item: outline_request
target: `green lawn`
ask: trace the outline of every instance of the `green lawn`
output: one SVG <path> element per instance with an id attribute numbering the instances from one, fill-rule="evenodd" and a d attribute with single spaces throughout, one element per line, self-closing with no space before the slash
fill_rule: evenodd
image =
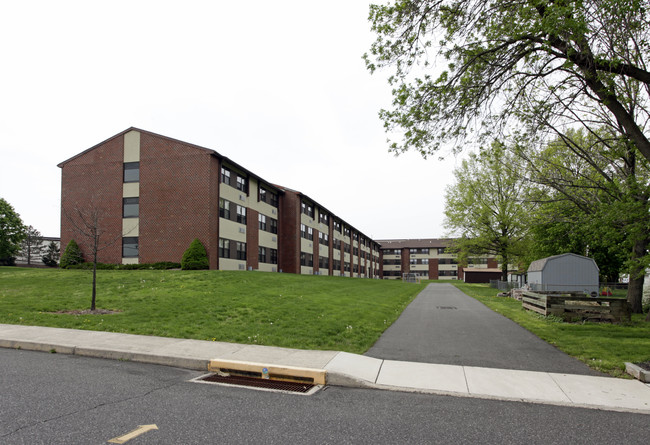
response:
<path id="1" fill-rule="evenodd" d="M 0 267 L 0 323 L 34 325 L 128 333 L 159 336 L 313 349 L 326 349 L 362 353 L 372 346 L 382 333 L 425 286 L 394 281 L 240 271 L 98 271 L 97 308 L 122 311 L 112 315 L 74 315 L 53 313 L 62 310 L 86 309 L 90 307 L 91 272 L 79 270 L 36 269 Z"/>
<path id="2" fill-rule="evenodd" d="M 493 310 L 511 319 L 541 338 L 584 362 L 594 369 L 616 376 L 626 376 L 624 362 L 638 363 L 650 360 L 650 323 L 644 321 L 645 315 L 633 314 L 631 322 L 621 324 L 599 323 L 566 323 L 551 317 L 546 317 L 522 309 L 521 302 L 510 298 L 496 297 L 497 290 L 481 284 L 469 284 L 453 281 L 454 285 L 464 292 L 480 301 Z"/>

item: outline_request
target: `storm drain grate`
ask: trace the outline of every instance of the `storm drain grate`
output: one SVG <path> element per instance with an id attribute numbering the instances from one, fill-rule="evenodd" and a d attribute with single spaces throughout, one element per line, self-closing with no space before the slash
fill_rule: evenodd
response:
<path id="1" fill-rule="evenodd" d="M 230 375 L 211 374 L 198 378 L 197 380 L 204 382 L 228 385 L 244 386 L 253 388 L 306 394 L 321 386 L 308 383 L 301 383 L 258 378 L 239 375 Z"/>

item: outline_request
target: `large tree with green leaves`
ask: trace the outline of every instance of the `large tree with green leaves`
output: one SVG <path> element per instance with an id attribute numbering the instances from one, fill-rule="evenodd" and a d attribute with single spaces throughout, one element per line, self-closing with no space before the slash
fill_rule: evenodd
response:
<path id="1" fill-rule="evenodd" d="M 393 107 L 380 113 L 387 131 L 400 131 L 402 139 L 391 143 L 391 149 L 398 153 L 412 148 L 426 156 L 435 152 L 446 142 L 455 142 L 457 151 L 464 141 L 474 141 L 516 131 L 533 138 L 548 130 L 548 122 L 559 128 L 581 125 L 589 127 L 594 116 L 600 122 L 605 118 L 646 159 L 650 160 L 650 142 L 645 125 L 650 118 L 650 73 L 647 67 L 650 57 L 650 7 L 647 0 L 587 0 L 579 1 L 527 0 L 398 0 L 387 5 L 371 5 L 369 18 L 377 37 L 365 59 L 371 73 L 379 68 L 392 67 Z"/>
<path id="2" fill-rule="evenodd" d="M 650 259 L 646 253 L 650 239 L 650 164 L 645 158 L 637 156 L 637 152 L 627 139 L 618 135 L 609 126 L 594 130 L 565 131 L 544 147 L 522 142 L 514 151 L 527 162 L 529 175 L 527 179 L 540 187 L 539 201 L 544 203 L 546 221 L 541 220 L 541 226 L 555 231 L 566 224 L 573 224 L 582 237 L 582 244 L 592 247 L 592 255 L 600 252 L 603 264 L 612 265 L 608 259 L 620 260 L 621 249 L 627 251 L 625 267 L 620 270 L 629 273 L 628 301 L 633 311 L 638 313 L 642 311 L 642 290 L 645 272 Z M 539 231 L 532 231 L 537 235 L 544 234 Z M 602 256 L 603 251 L 608 252 L 609 256 Z"/>
<path id="3" fill-rule="evenodd" d="M 0 263 L 13 264 L 13 259 L 20 249 L 22 242 L 26 235 L 26 228 L 21 219 L 19 214 L 15 212 L 14 208 L 4 199 L 0 197 Z"/>
<path id="4" fill-rule="evenodd" d="M 516 175 L 512 175 L 510 170 L 518 159 L 498 143 L 494 143 L 490 150 L 482 151 L 481 155 L 471 154 L 454 172 L 456 183 L 446 189 L 445 226 L 459 237 L 455 243 L 455 249 L 463 253 L 488 254 L 497 255 L 502 264 L 502 279 L 507 281 L 508 267 L 509 263 L 523 255 L 525 243 L 532 206 L 527 200 L 529 194 L 528 183 Z"/>

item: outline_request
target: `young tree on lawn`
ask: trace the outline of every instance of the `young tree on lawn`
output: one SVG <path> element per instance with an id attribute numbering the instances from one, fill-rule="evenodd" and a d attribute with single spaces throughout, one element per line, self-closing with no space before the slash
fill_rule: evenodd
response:
<path id="1" fill-rule="evenodd" d="M 25 239 L 21 242 L 21 254 L 26 257 L 28 265 L 31 265 L 31 260 L 32 256 L 40 254 L 43 249 L 42 241 L 43 243 L 43 238 L 40 232 L 30 225 L 26 230 L 26 235 Z"/>
<path id="2" fill-rule="evenodd" d="M 388 82 L 393 86 L 393 109 L 380 111 L 386 130 L 402 130 L 402 140 L 391 144 L 391 149 L 397 153 L 413 149 L 426 156 L 436 152 L 444 142 L 455 141 L 457 150 L 461 149 L 463 140 L 492 139 L 504 132 L 520 131 L 530 137 L 547 130 L 543 122 L 550 122 L 559 127 L 577 124 L 590 126 L 589 118 L 595 108 L 603 110 L 623 137 L 646 159 L 650 161 L 650 141 L 645 126 L 650 118 L 650 73 L 647 68 L 650 61 L 650 6 L 647 0 L 607 0 L 571 2 L 544 0 L 398 0 L 387 5 L 371 5 L 369 19 L 377 38 L 364 58 L 370 71 L 389 66 L 395 69 Z M 631 102 L 637 103 L 633 109 L 628 106 Z"/>
<path id="3" fill-rule="evenodd" d="M 63 209 L 62 212 L 64 216 L 69 222 L 73 230 L 84 242 L 90 249 L 89 255 L 93 265 L 91 310 L 96 310 L 96 285 L 97 263 L 98 253 L 110 246 L 122 238 L 121 232 L 118 236 L 112 235 L 108 228 L 104 222 L 104 213 L 102 209 L 91 202 L 82 207 L 78 205 L 70 210 Z"/>
<path id="4" fill-rule="evenodd" d="M 473 154 L 454 171 L 456 182 L 453 186 L 448 186 L 445 195 L 445 226 L 460 236 L 454 247 L 461 252 L 497 255 L 502 263 L 502 280 L 507 281 L 508 264 L 516 258 L 523 256 L 523 247 L 527 233 L 529 217 L 533 207 L 526 201 L 529 193 L 527 183 L 510 173 L 511 164 L 516 161 L 516 157 L 504 150 L 503 146 L 495 142 L 490 150 L 485 150 L 479 155 Z"/>
<path id="5" fill-rule="evenodd" d="M 18 252 L 20 248 L 20 244 L 26 236 L 26 229 L 19 215 L 7 201 L 0 197 L 0 265 L 10 265 L 14 264 L 15 256 Z"/>

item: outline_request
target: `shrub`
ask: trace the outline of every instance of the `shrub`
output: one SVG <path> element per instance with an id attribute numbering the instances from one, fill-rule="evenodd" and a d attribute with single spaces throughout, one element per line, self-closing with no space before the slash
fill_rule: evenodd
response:
<path id="1" fill-rule="evenodd" d="M 97 270 L 157 270 L 180 269 L 181 267 L 180 263 L 166 262 L 160 262 L 156 263 L 126 264 L 97 263 Z M 68 269 L 93 270 L 93 263 L 89 262 L 85 262 L 74 265 L 68 266 Z"/>
<path id="2" fill-rule="evenodd" d="M 80 248 L 74 239 L 71 239 L 67 246 L 66 246 L 65 250 L 61 256 L 60 263 L 60 268 L 68 268 L 71 266 L 83 263 L 84 259 Z"/>
<path id="3" fill-rule="evenodd" d="M 181 268 L 184 270 L 203 270 L 209 268 L 209 263 L 206 250 L 202 243 L 196 238 L 195 238 L 183 255 L 181 262 Z"/>

